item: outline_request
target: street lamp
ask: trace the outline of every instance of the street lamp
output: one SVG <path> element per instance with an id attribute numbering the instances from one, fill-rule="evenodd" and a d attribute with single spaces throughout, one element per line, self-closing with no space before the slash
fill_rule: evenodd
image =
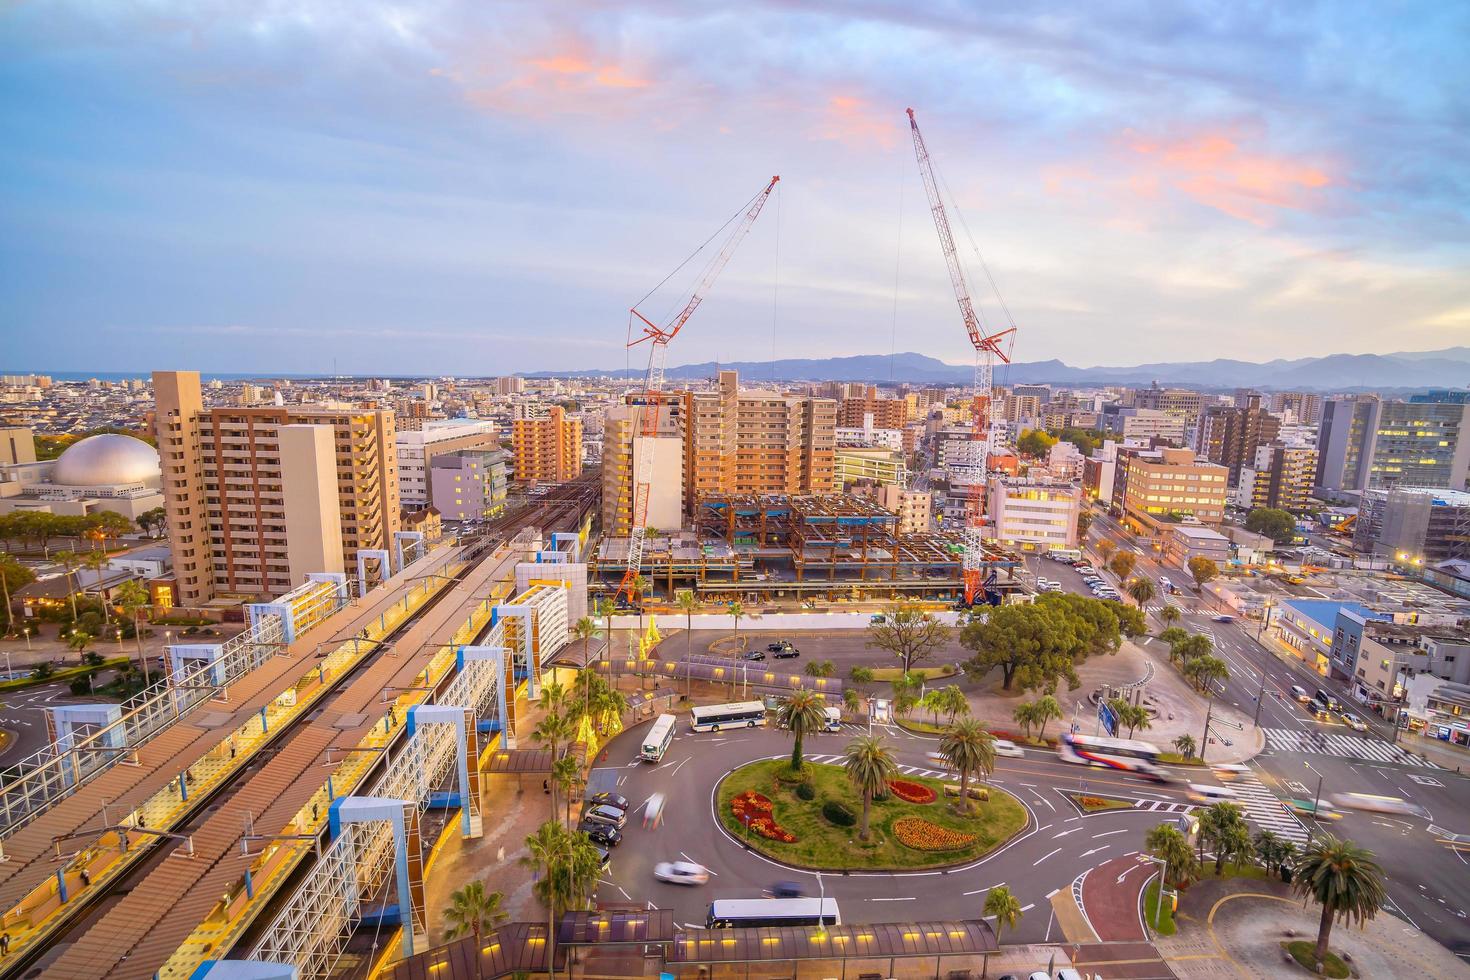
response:
<path id="1" fill-rule="evenodd" d="M 1323 774 L 1314 767 L 1308 762 L 1304 760 L 1303 765 L 1310 770 L 1318 775 L 1318 779 L 1316 789 L 1316 793 L 1313 804 L 1312 817 L 1315 824 L 1320 822 L 1320 815 L 1318 811 L 1320 806 L 1321 794 L 1323 782 Z"/>

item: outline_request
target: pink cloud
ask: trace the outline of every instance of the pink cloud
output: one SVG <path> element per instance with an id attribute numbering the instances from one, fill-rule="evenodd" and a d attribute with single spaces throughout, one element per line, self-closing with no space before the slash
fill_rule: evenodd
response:
<path id="1" fill-rule="evenodd" d="M 900 119 L 891 109 L 880 109 L 864 98 L 848 95 L 835 95 L 829 98 L 815 131 L 815 138 L 840 142 L 850 146 L 863 146 L 876 145 L 886 149 L 895 145 L 899 131 L 898 126 Z"/>
<path id="2" fill-rule="evenodd" d="M 1144 169 L 1129 179 L 1128 186 L 1139 197 L 1154 197 L 1160 185 L 1172 186 L 1196 201 L 1231 216 L 1263 227 L 1272 223 L 1276 209 L 1310 210 L 1324 205 L 1322 190 L 1341 182 L 1314 163 L 1299 158 L 1251 153 L 1242 148 L 1235 138 L 1215 133 L 1175 140 L 1150 139 L 1129 132 L 1127 146 L 1140 160 Z"/>
<path id="3" fill-rule="evenodd" d="M 466 65 L 449 72 L 435 71 L 464 85 L 466 99 L 485 109 L 536 117 L 563 115 L 619 115 L 628 108 L 626 101 L 634 92 L 652 87 L 654 82 L 630 64 L 596 51 L 586 40 L 569 34 L 550 39 L 542 53 L 507 61 L 492 56 L 479 63 Z"/>

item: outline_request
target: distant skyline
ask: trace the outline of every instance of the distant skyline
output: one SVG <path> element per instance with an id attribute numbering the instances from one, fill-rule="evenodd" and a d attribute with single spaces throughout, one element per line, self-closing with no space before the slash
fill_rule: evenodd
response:
<path id="1" fill-rule="evenodd" d="M 915 167 L 903 108 L 914 105 L 933 155 L 1019 326 L 1015 358 L 1088 366 L 1440 349 L 1470 338 L 1470 71 L 1463 56 L 1470 6 L 1445 4 L 1076 4 L 1007 12 L 965 3 L 883 2 L 436 4 L 61 3 L 0 7 L 0 362 L 6 370 L 223 372 L 465 375 L 622 369 L 629 307 L 778 172 L 781 188 L 670 355 L 670 364 L 918 351 L 954 364 L 970 359 Z M 1000 315 L 971 254 L 971 284 L 988 317 Z M 662 315 L 682 297 L 667 289 L 644 309 Z"/>

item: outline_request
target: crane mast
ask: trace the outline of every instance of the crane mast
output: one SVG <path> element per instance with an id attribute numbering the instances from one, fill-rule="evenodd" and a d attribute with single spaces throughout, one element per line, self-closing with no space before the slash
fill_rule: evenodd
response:
<path id="1" fill-rule="evenodd" d="M 989 454 L 1000 445 L 1000 430 L 992 427 L 991 406 L 996 358 L 1007 364 L 1010 357 L 999 341 L 1015 334 L 1014 326 L 988 335 L 975 311 L 939 185 L 913 109 L 907 110 L 916 157 L 956 300 L 970 341 L 976 352 L 971 435 L 973 457 L 966 466 L 970 476 L 966 498 L 966 518 L 962 564 L 966 605 L 973 604 L 976 593 L 982 589 L 986 475 Z"/>
<path id="2" fill-rule="evenodd" d="M 650 499 L 654 444 L 657 431 L 668 346 L 702 303 L 707 293 L 758 216 L 780 179 L 778 175 L 772 177 L 766 187 L 753 198 L 718 252 L 706 266 L 697 285 L 683 307 L 664 325 L 656 324 L 634 307 L 629 312 L 642 323 L 640 336 L 628 343 L 629 348 L 649 341 L 649 357 L 638 424 L 635 428 L 632 513 L 632 519 L 627 566 L 613 599 L 631 591 L 640 572 L 646 534 L 648 509 Z"/>

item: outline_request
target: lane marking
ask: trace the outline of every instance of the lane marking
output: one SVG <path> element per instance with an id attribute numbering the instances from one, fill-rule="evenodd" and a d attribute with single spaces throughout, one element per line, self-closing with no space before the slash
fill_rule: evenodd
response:
<path id="1" fill-rule="evenodd" d="M 1105 837 L 1128 832 L 1128 829 L 1120 829 L 1118 830 L 1110 831 L 1094 835 L 1091 839 L 1099 839 Z"/>
<path id="2" fill-rule="evenodd" d="M 1033 863 L 1033 867 L 1037 866 L 1049 858 L 1059 852 L 1062 848 L 1057 848 L 1042 857 Z"/>

